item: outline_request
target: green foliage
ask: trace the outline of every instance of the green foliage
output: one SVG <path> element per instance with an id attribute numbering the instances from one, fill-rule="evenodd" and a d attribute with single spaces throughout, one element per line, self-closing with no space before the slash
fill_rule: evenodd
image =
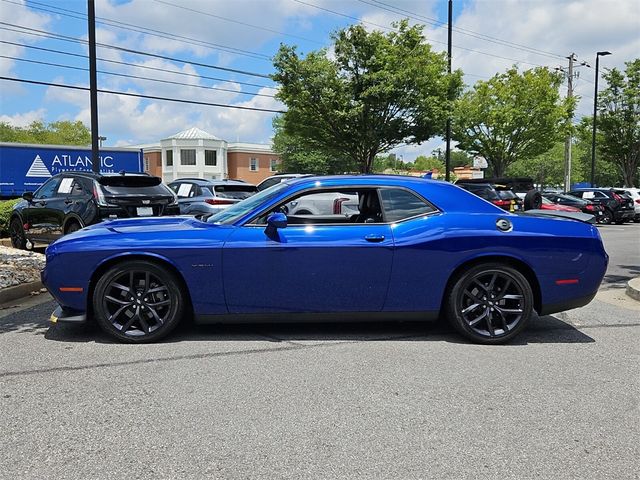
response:
<path id="1" fill-rule="evenodd" d="M 335 58 L 329 58 L 326 50 L 314 51 L 301 58 L 294 47 L 282 45 L 274 59 L 276 73 L 272 78 L 281 85 L 277 97 L 287 105 L 287 112 L 282 116 L 285 133 L 298 139 L 301 145 L 310 151 L 319 151 L 336 158 L 349 156 L 361 172 L 371 172 L 376 155 L 390 150 L 401 143 L 420 143 L 435 135 L 443 133 L 446 118 L 453 98 L 457 96 L 461 87 L 461 72 L 447 75 L 447 63 L 445 54 L 432 52 L 419 26 L 409 27 L 407 20 L 398 24 L 398 31 L 387 33 L 377 31 L 369 32 L 361 26 L 355 25 L 333 34 Z"/>
<path id="2" fill-rule="evenodd" d="M 600 135 L 597 139 L 598 153 L 606 160 L 615 165 L 621 174 L 624 185 L 630 187 L 637 186 L 640 166 L 640 58 L 626 63 L 625 74 L 614 68 L 603 75 L 608 84 L 606 88 L 599 94 L 597 128 Z"/>
<path id="3" fill-rule="evenodd" d="M 38 144 L 77 145 L 89 145 L 91 142 L 91 135 L 89 130 L 79 121 L 74 122 L 68 121 L 59 121 L 45 124 L 41 121 L 34 121 L 27 127 L 15 127 L 5 122 L 0 122 L 0 141 L 7 142 Z"/>
<path id="4" fill-rule="evenodd" d="M 441 173 L 444 174 L 445 170 L 445 166 L 444 162 L 434 157 L 428 157 L 421 155 L 416 158 L 412 169 L 419 171 L 428 171 L 436 169 Z"/>
<path id="5" fill-rule="evenodd" d="M 576 128 L 576 144 L 577 148 L 574 152 L 573 157 L 573 165 L 578 166 L 579 164 L 583 173 L 580 181 L 586 182 L 590 182 L 591 178 L 592 146 L 592 117 L 583 117 L 580 124 Z M 596 153 L 595 172 L 594 179 L 595 185 L 604 186 L 622 186 L 622 177 L 620 171 L 617 166 L 602 154 L 600 147 L 603 143 L 602 132 L 597 131 L 596 136 Z"/>
<path id="6" fill-rule="evenodd" d="M 459 148 L 486 159 L 494 175 L 502 176 L 510 165 L 518 160 L 532 159 L 548 151 L 570 128 L 569 120 L 572 116 L 575 99 L 561 99 L 558 90 L 562 80 L 559 75 L 551 72 L 546 68 L 538 68 L 520 73 L 515 67 L 502 74 L 498 74 L 487 81 L 480 81 L 457 102 L 453 119 L 453 138 L 459 142 Z"/>
<path id="7" fill-rule="evenodd" d="M 273 125 L 275 133 L 273 141 L 273 149 L 279 155 L 282 160 L 278 170 L 287 173 L 308 173 L 320 175 L 333 174 L 338 174 L 348 172 L 352 172 L 356 170 L 354 163 L 349 157 L 336 157 L 334 152 L 324 152 L 319 149 L 309 149 L 298 137 L 286 133 L 283 127 L 283 120 L 281 116 L 276 116 L 273 121 Z"/>
<path id="8" fill-rule="evenodd" d="M 506 172 L 507 176 L 522 177 L 529 177 L 533 178 L 535 182 L 543 186 L 563 186 L 564 182 L 564 150 L 565 146 L 564 142 L 556 142 L 548 151 L 531 159 L 517 160 L 507 168 Z M 584 145 L 574 143 L 572 146 L 572 157 L 571 184 L 585 180 L 584 171 L 584 162 L 580 160 L 584 155 Z"/>
<path id="9" fill-rule="evenodd" d="M 0 237 L 8 236 L 9 232 L 9 219 L 14 206 L 22 199 L 17 199 L 8 200 L 4 201 L 0 201 Z"/>

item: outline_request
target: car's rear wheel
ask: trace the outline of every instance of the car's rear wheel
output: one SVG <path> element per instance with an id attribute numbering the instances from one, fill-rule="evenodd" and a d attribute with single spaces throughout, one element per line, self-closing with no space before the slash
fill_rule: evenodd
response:
<path id="1" fill-rule="evenodd" d="M 450 322 L 462 335 L 476 343 L 497 344 L 509 341 L 524 329 L 533 312 L 533 296 L 531 287 L 525 277 L 517 270 L 509 266 L 497 263 L 487 263 L 473 267 L 462 273 L 455 279 L 449 292 L 446 304 L 446 313 Z"/>
<path id="2" fill-rule="evenodd" d="M 15 217 L 10 221 L 10 234 L 11 242 L 13 247 L 19 249 L 26 249 L 26 238 L 23 226 L 19 218 Z"/>
<path id="3" fill-rule="evenodd" d="M 109 269 L 97 282 L 93 295 L 93 305 L 95 318 L 98 324 L 105 332 L 121 341 L 132 343 L 144 343 L 157 341 L 172 331 L 181 320 L 184 310 L 185 297 L 177 278 L 165 268 L 148 261 L 135 260 L 123 262 Z"/>
<path id="4" fill-rule="evenodd" d="M 605 209 L 602 216 L 601 223 L 606 224 L 611 224 L 614 218 L 613 214 L 610 209 Z"/>
<path id="5" fill-rule="evenodd" d="M 67 227 L 65 231 L 65 234 L 70 234 L 74 232 L 78 231 L 82 228 L 80 224 L 79 223 L 75 221 L 71 221 L 71 222 Z"/>

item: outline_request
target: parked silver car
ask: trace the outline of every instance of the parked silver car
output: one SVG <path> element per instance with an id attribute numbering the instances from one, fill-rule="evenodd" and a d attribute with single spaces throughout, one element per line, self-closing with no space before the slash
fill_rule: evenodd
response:
<path id="1" fill-rule="evenodd" d="M 234 180 L 217 180 L 194 178 L 183 178 L 173 181 L 168 185 L 177 195 L 181 214 L 188 215 L 206 215 L 215 213 L 229 206 L 253 195 L 258 191 L 255 185 L 240 181 Z"/>

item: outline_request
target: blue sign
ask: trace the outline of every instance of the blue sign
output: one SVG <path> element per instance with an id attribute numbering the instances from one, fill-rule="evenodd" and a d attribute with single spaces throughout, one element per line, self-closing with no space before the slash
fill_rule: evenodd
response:
<path id="1" fill-rule="evenodd" d="M 27 191 L 34 191 L 53 175 L 67 171 L 92 171 L 91 149 L 62 146 L 58 147 L 30 145 L 0 144 L 0 196 L 18 196 Z M 143 172 L 143 156 L 141 150 L 112 149 L 114 150 L 100 150 L 100 173 L 116 173 L 123 170 L 127 172 Z"/>

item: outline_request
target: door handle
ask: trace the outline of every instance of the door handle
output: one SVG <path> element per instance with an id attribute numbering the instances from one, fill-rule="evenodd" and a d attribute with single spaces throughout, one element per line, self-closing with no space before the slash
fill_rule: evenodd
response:
<path id="1" fill-rule="evenodd" d="M 66 199 L 65 198 L 64 203 L 68 205 L 74 203 L 74 201 L 69 199 Z"/>
<path id="2" fill-rule="evenodd" d="M 364 237 L 366 241 L 374 243 L 376 243 L 384 241 L 385 237 L 384 235 L 373 234 L 369 234 Z"/>

